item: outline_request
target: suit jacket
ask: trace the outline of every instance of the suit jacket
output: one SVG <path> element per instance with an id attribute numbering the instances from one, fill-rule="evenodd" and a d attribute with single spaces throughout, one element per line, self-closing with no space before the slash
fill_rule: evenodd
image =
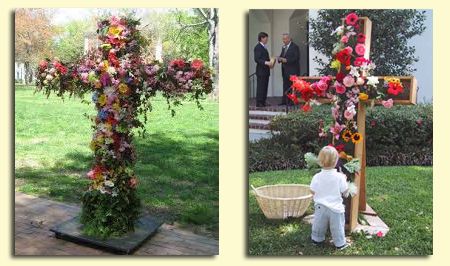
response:
<path id="1" fill-rule="evenodd" d="M 255 46 L 254 51 L 254 60 L 256 63 L 256 75 L 261 76 L 270 76 L 270 70 L 269 66 L 265 65 L 265 62 L 270 60 L 269 54 L 266 48 L 265 48 L 259 43 Z"/>
<path id="2" fill-rule="evenodd" d="M 283 57 L 283 48 L 280 54 L 280 57 L 282 57 L 286 58 L 287 62 L 286 63 L 282 63 L 282 74 L 285 75 L 291 76 L 292 75 L 300 75 L 300 69 L 299 62 L 300 54 L 298 45 L 291 41 L 291 42 Z"/>

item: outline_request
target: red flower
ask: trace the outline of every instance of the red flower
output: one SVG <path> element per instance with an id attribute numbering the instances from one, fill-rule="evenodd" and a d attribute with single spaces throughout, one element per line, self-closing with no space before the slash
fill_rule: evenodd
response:
<path id="1" fill-rule="evenodd" d="M 42 60 L 41 62 L 40 60 L 39 66 L 40 70 L 44 70 L 46 67 L 47 69 L 48 63 L 46 60 Z"/>
<path id="2" fill-rule="evenodd" d="M 115 53 L 110 51 L 108 57 L 108 59 L 114 67 L 119 67 L 120 65 L 119 61 Z"/>
<path id="3" fill-rule="evenodd" d="M 194 59 L 191 63 L 191 67 L 195 70 L 197 71 L 201 69 L 203 66 L 203 61 L 199 59 Z"/>
<path id="4" fill-rule="evenodd" d="M 294 75 L 291 75 L 289 79 L 291 82 L 295 82 L 295 81 L 299 80 L 298 76 Z"/>
<path id="5" fill-rule="evenodd" d="M 342 50 L 336 54 L 336 59 L 343 64 L 347 66 L 350 65 L 351 54 L 350 54 L 348 49 L 344 49 Z"/>
<path id="6" fill-rule="evenodd" d="M 118 122 L 116 119 L 115 120 L 113 116 L 109 116 L 107 119 L 107 122 L 112 125 L 117 125 L 118 123 Z"/>
<path id="7" fill-rule="evenodd" d="M 311 110 L 312 109 L 309 103 L 306 103 L 301 109 L 305 112 L 307 112 Z"/>
<path id="8" fill-rule="evenodd" d="M 357 66 L 361 66 L 365 63 L 367 63 L 370 61 L 368 60 L 363 57 L 357 57 L 354 61 L 354 65 Z"/>
<path id="9" fill-rule="evenodd" d="M 338 74 L 337 72 L 336 79 L 339 83 L 342 83 L 344 78 L 346 75 L 344 73 L 340 72 Z"/>
<path id="10" fill-rule="evenodd" d="M 359 33 L 357 36 L 357 42 L 360 43 L 364 43 L 366 38 L 366 37 L 363 33 Z"/>
<path id="11" fill-rule="evenodd" d="M 297 105 L 298 104 L 299 104 L 298 98 L 295 93 L 290 93 L 288 94 L 287 95 L 287 96 L 293 103 Z"/>
<path id="12" fill-rule="evenodd" d="M 136 177 L 134 177 L 130 179 L 129 182 L 129 186 L 132 188 L 136 188 L 138 183 L 138 182 Z"/>
<path id="13" fill-rule="evenodd" d="M 420 118 L 416 120 L 417 125 L 420 127 L 422 126 L 423 122 L 424 121 Z"/>
<path id="14" fill-rule="evenodd" d="M 338 144 L 340 145 L 336 145 L 335 148 L 338 152 L 344 151 L 344 149 L 345 145 L 343 144 Z"/>
<path id="15" fill-rule="evenodd" d="M 179 68 L 183 68 L 185 65 L 185 63 L 183 59 L 174 59 L 176 60 L 172 60 L 170 63 L 170 66 Z"/>
<path id="16" fill-rule="evenodd" d="M 372 126 L 370 127 L 375 127 L 376 125 L 376 121 L 374 120 L 372 120 L 370 124 Z"/>
<path id="17" fill-rule="evenodd" d="M 388 88 L 387 93 L 392 95 L 397 96 L 399 94 L 403 92 L 403 88 L 402 84 L 398 83 L 394 83 L 392 82 L 388 84 Z"/>
<path id="18" fill-rule="evenodd" d="M 354 26 L 358 20 L 359 18 L 357 14 L 353 12 L 349 14 L 346 17 L 345 21 L 347 25 L 349 25 Z"/>
<path id="19" fill-rule="evenodd" d="M 376 235 L 381 238 L 381 237 L 385 236 L 384 235 L 382 231 L 378 231 Z"/>

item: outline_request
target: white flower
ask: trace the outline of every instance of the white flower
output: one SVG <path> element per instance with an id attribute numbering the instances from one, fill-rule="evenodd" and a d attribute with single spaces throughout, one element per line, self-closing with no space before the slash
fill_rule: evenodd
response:
<path id="1" fill-rule="evenodd" d="M 359 68 L 354 66 L 350 66 L 351 68 L 350 72 L 349 74 L 353 76 L 358 78 L 359 76 L 360 78 Z"/>
<path id="2" fill-rule="evenodd" d="M 376 86 L 379 82 L 378 78 L 373 76 L 369 76 L 368 78 L 367 76 L 367 85 L 372 86 Z"/>
<path id="3" fill-rule="evenodd" d="M 112 181 L 108 180 L 104 182 L 105 185 L 109 187 L 114 187 L 114 183 Z"/>
<path id="4" fill-rule="evenodd" d="M 365 81 L 363 78 L 359 77 L 358 76 L 356 83 L 358 85 L 363 85 Z"/>
<path id="5" fill-rule="evenodd" d="M 49 75 L 47 75 L 46 78 L 46 80 L 50 80 L 49 81 L 53 79 L 53 76 Z"/>
<path id="6" fill-rule="evenodd" d="M 116 69 L 115 68 L 110 66 L 110 68 L 109 66 L 107 72 L 112 75 L 116 74 Z"/>
<path id="7" fill-rule="evenodd" d="M 344 29 L 343 26 L 340 26 L 336 28 L 331 34 L 332 35 L 336 34 L 338 35 L 342 35 Z"/>
<path id="8" fill-rule="evenodd" d="M 354 183 L 352 182 L 347 182 L 348 188 L 347 193 L 343 196 L 348 197 L 349 195 L 353 197 L 354 196 L 357 194 L 358 189 Z"/>

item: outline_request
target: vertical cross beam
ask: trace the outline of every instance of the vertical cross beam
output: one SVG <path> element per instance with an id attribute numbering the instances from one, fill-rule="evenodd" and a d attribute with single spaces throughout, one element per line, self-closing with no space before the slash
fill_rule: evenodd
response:
<path id="1" fill-rule="evenodd" d="M 351 209 L 349 225 L 351 231 L 356 227 L 358 219 L 358 215 L 359 211 L 364 211 L 366 208 L 366 182 L 365 178 L 366 162 L 366 148 L 365 141 L 366 137 L 365 133 L 366 111 L 366 105 L 361 102 L 358 104 L 357 117 L 357 123 L 358 131 L 361 135 L 363 140 L 356 144 L 355 143 L 354 157 L 359 158 L 361 165 L 360 172 L 355 174 L 355 184 L 359 189 L 359 193 L 352 197 L 351 204 Z M 363 27 L 362 30 L 363 33 L 366 37 L 364 44 L 366 48 L 364 58 L 369 59 L 370 53 L 371 35 L 372 23 L 370 19 L 366 17 L 360 17 L 360 27 Z M 363 77 L 366 73 L 362 73 Z M 343 26 L 344 24 L 344 18 L 343 20 Z"/>

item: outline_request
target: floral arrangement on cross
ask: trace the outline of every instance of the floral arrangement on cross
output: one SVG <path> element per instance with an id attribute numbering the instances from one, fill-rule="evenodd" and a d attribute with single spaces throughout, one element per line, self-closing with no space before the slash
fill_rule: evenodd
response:
<path id="1" fill-rule="evenodd" d="M 52 91 L 62 98 L 66 92 L 70 95 L 82 96 L 87 92 L 92 92 L 92 99 L 98 114 L 92 118 L 94 132 L 90 146 L 94 154 L 94 160 L 92 168 L 86 175 L 91 180 L 89 188 L 82 196 L 82 210 L 80 219 L 85 234 L 104 238 L 121 235 L 133 230 L 135 222 L 139 216 L 140 202 L 136 194 L 138 179 L 133 169 L 136 161 L 136 153 L 132 143 L 133 129 L 138 127 L 145 134 L 144 126 L 147 119 L 147 112 L 151 111 L 151 99 L 158 91 L 166 98 L 173 115 L 172 103 L 176 105 L 189 96 L 201 108 L 199 99 L 212 91 L 212 71 L 199 59 L 189 60 L 179 59 L 173 60 L 166 66 L 158 62 L 145 64 L 140 52 L 148 44 L 138 28 L 140 21 L 130 16 L 117 17 L 113 16 L 99 21 L 97 31 L 100 44 L 97 48 L 90 51 L 76 62 L 67 64 L 59 61 L 46 59 L 39 63 L 37 78 L 37 91 L 43 91 L 48 97 Z M 138 120 L 141 114 L 144 121 Z"/>
<path id="2" fill-rule="evenodd" d="M 357 189 L 353 184 L 354 176 L 360 169 L 359 160 L 347 154 L 352 149 L 354 145 L 362 141 L 363 137 L 358 131 L 356 117 L 358 104 L 371 104 L 380 103 L 387 108 L 391 108 L 394 102 L 392 98 L 402 93 L 404 89 L 400 79 L 392 77 L 385 77 L 384 82 L 380 82 L 378 77 L 372 76 L 375 65 L 369 58 L 369 51 L 366 45 L 366 36 L 362 30 L 363 22 L 356 13 L 352 12 L 345 17 L 343 24 L 332 31 L 331 36 L 335 36 L 336 40 L 332 52 L 333 58 L 330 67 L 336 71 L 336 76 L 325 76 L 312 83 L 296 76 L 291 76 L 292 86 L 287 95 L 292 102 L 298 105 L 301 99 L 304 103 L 301 109 L 306 112 L 311 110 L 314 105 L 320 105 L 322 100 L 332 103 L 331 113 L 333 120 L 331 125 L 326 126 L 321 122 L 319 126 L 319 137 L 324 139 L 331 138 L 331 145 L 337 149 L 341 160 L 345 162 L 341 168 L 347 175 L 353 196 Z M 311 167 L 317 166 L 314 162 L 315 154 L 307 153 L 304 158 Z"/>

